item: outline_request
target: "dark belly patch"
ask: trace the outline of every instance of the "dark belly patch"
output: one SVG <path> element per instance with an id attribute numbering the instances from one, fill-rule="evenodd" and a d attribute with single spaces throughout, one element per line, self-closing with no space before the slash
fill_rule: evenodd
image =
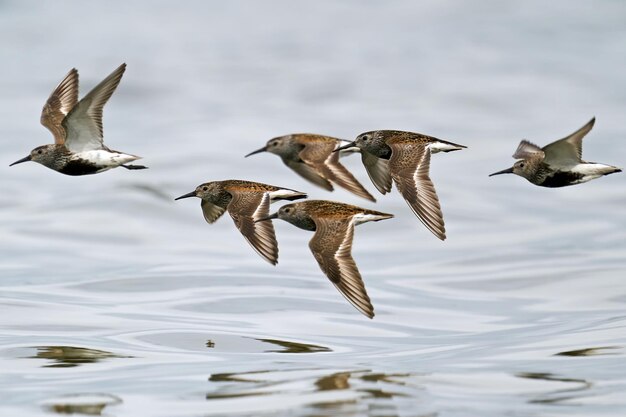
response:
<path id="1" fill-rule="evenodd" d="M 583 178 L 583 174 L 576 173 L 569 171 L 557 171 L 551 175 L 546 177 L 541 186 L 547 187 L 554 188 L 572 185 L 578 183 L 579 180 Z"/>
<path id="2" fill-rule="evenodd" d="M 76 176 L 94 174 L 100 171 L 103 168 L 91 163 L 84 160 L 70 160 L 59 172 L 67 175 Z"/>

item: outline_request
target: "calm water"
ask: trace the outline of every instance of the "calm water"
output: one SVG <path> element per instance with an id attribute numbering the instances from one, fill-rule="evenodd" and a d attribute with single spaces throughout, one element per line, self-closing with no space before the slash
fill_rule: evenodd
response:
<path id="1" fill-rule="evenodd" d="M 511 155 L 522 137 L 543 144 L 571 133 L 595 115 L 598 123 L 585 142 L 586 159 L 626 166 L 626 5 L 622 2 L 360 2 L 235 1 L 231 2 L 48 2 L 0 1 L 0 153 L 0 416 L 33 416 L 75 413 L 114 416 L 441 416 L 622 416 L 626 414 L 626 177 L 623 173 L 565 189 L 542 189 L 514 176 L 487 178 L 487 174 L 512 165 Z M 358 227 L 353 251 L 377 311 L 373 322 L 359 315 L 325 279 L 307 248 L 311 234 L 281 222 L 276 224 L 281 251 L 280 265 L 272 267 L 253 253 L 227 216 L 211 227 L 202 218 L 198 200 L 172 201 L 204 181 L 231 178 L 251 179 L 306 191 L 314 198 L 336 199 L 397 214 L 395 219 Z M 414 218 L 396 191 L 373 204 L 340 190 L 330 194 L 297 178 L 271 154 L 242 158 L 272 137 L 293 132 L 319 132 L 346 138 L 376 128 L 416 130 L 467 145 L 466 151 L 434 156 L 431 169 L 445 213 L 449 239 L 441 244 Z M 144 156 L 147 171 L 118 170 L 81 178 L 65 177 L 33 163 L 7 167 L 37 145 L 51 142 L 51 135 L 38 124 L 40 106 L 71 66 L 79 68 L 83 94 L 124 61 L 129 69 L 105 111 L 105 138 L 110 147 Z M 344 161 L 370 191 L 375 192 L 356 155 Z"/>

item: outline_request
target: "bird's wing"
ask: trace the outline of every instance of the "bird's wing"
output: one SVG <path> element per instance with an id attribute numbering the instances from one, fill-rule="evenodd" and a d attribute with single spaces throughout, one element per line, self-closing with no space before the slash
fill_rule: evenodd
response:
<path id="1" fill-rule="evenodd" d="M 318 172 L 316 168 L 304 162 L 286 161 L 285 160 L 285 164 L 301 176 L 307 180 L 329 191 L 333 190 L 332 184 Z"/>
<path id="2" fill-rule="evenodd" d="M 331 153 L 326 160 L 324 165 L 331 175 L 330 179 L 343 188 L 359 196 L 375 202 L 376 200 L 363 186 L 348 170 L 348 169 L 339 162 L 339 152 L 331 152 Z"/>
<path id="3" fill-rule="evenodd" d="M 277 264 L 278 258 L 278 246 L 272 221 L 258 221 L 269 216 L 270 197 L 268 192 L 248 191 L 230 191 L 232 198 L 227 207 L 229 213 L 238 229 L 258 254 L 273 265 Z"/>
<path id="4" fill-rule="evenodd" d="M 74 152 L 101 149 L 103 145 L 103 138 L 102 115 L 104 106 L 114 92 L 120 81 L 127 65 L 123 64 L 114 71 L 95 87 L 72 109 L 63 122 L 63 126 L 67 132 L 67 136 L 65 144 L 70 151 Z"/>
<path id="5" fill-rule="evenodd" d="M 337 142 L 331 141 L 323 142 L 306 143 L 304 147 L 299 154 L 301 160 L 321 176 L 330 181 L 335 183 L 353 193 L 369 200 L 376 201 L 373 197 L 339 161 L 339 152 L 333 152 L 337 145 Z"/>
<path id="6" fill-rule="evenodd" d="M 330 280 L 348 301 L 363 314 L 370 318 L 374 317 L 374 310 L 355 262 L 351 255 L 354 226 L 354 218 L 333 219 L 327 218 L 314 218 L 316 226 L 316 231 L 309 244 L 311 250 L 320 267 Z"/>
<path id="7" fill-rule="evenodd" d="M 413 212 L 434 235 L 444 241 L 446 237 L 443 216 L 434 186 L 429 176 L 430 158 L 430 150 L 420 143 L 394 143 L 389 145 L 393 151 L 389 162 L 391 175 L 398 189 Z"/>
<path id="8" fill-rule="evenodd" d="M 226 209 L 205 200 L 201 200 L 201 206 L 205 220 L 210 224 L 214 223 L 218 219 L 223 215 Z"/>
<path id="9" fill-rule="evenodd" d="M 51 94 L 43 107 L 40 120 L 41 124 L 47 128 L 53 134 L 56 144 L 64 144 L 66 137 L 66 131 L 62 124 L 63 121 L 66 116 L 78 102 L 78 72 L 74 67 L 68 73 Z"/>
<path id="10" fill-rule="evenodd" d="M 311 164 L 322 164 L 328 157 L 332 153 L 336 146 L 336 142 L 328 140 L 329 141 L 302 142 L 299 144 L 304 145 L 298 155 L 302 161 Z"/>
<path id="11" fill-rule="evenodd" d="M 518 146 L 518 147 L 513 155 L 513 158 L 518 159 L 530 159 L 539 157 L 544 158 L 544 151 L 538 146 L 526 140 L 522 140 Z"/>
<path id="12" fill-rule="evenodd" d="M 582 158 L 582 141 L 584 137 L 593 127 L 595 122 L 595 118 L 592 118 L 589 122 L 575 132 L 564 138 L 547 145 L 542 149 L 545 154 L 545 162 L 554 166 L 568 166 L 575 165 L 581 162 Z"/>
<path id="13" fill-rule="evenodd" d="M 391 191 L 392 181 L 389 166 L 389 160 L 382 158 L 380 158 L 366 151 L 361 151 L 361 155 L 362 161 L 371 180 L 380 193 L 385 194 Z"/>

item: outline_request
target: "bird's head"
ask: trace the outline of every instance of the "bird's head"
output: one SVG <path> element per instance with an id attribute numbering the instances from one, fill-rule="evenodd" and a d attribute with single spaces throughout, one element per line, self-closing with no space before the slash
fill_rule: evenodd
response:
<path id="1" fill-rule="evenodd" d="M 41 164 L 45 166 L 49 167 L 53 166 L 57 158 L 57 145 L 53 144 L 49 144 L 36 147 L 31 151 L 29 155 L 9 165 L 11 166 L 28 161 L 33 161 Z"/>

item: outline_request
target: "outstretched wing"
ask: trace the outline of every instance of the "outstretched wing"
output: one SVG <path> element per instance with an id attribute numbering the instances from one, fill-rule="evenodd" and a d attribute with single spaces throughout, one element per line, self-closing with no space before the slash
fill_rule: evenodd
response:
<path id="1" fill-rule="evenodd" d="M 539 157 L 544 158 L 544 151 L 538 146 L 526 140 L 522 140 L 519 145 L 512 157 L 516 159 L 529 159 Z"/>
<path id="2" fill-rule="evenodd" d="M 316 231 L 309 244 L 311 250 L 320 267 L 334 285 L 351 304 L 363 314 L 370 318 L 374 318 L 374 310 L 355 262 L 351 255 L 354 226 L 354 218 L 331 219 L 327 218 L 314 218 L 316 226 Z"/>
<path id="3" fill-rule="evenodd" d="M 227 209 L 233 220 L 236 226 L 244 237 L 260 256 L 275 266 L 278 260 L 278 246 L 272 221 L 257 221 L 269 216 L 270 197 L 268 192 L 248 191 L 241 191 L 229 191 L 232 197 Z"/>
<path id="4" fill-rule="evenodd" d="M 286 165 L 307 180 L 329 191 L 333 190 L 332 184 L 325 178 L 313 167 L 309 165 L 304 162 L 286 161 Z"/>
<path id="5" fill-rule="evenodd" d="M 423 144 L 417 142 L 413 143 L 402 142 L 389 144 L 392 150 L 392 154 L 389 162 L 391 175 L 398 189 L 413 212 L 433 234 L 443 241 L 446 237 L 443 216 L 434 186 L 429 176 L 430 159 L 431 153 Z"/>
<path id="6" fill-rule="evenodd" d="M 339 152 L 333 152 L 337 145 L 337 141 L 320 142 L 306 143 L 299 155 L 300 159 L 326 179 L 361 197 L 374 201 L 374 198 L 339 161 Z"/>
<path id="7" fill-rule="evenodd" d="M 371 180 L 380 193 L 385 194 L 391 191 L 392 181 L 389 165 L 389 160 L 382 158 L 380 158 L 362 149 L 361 154 L 362 161 Z"/>
<path id="8" fill-rule="evenodd" d="M 586 124 L 575 132 L 562 139 L 556 141 L 544 147 L 543 151 L 545 154 L 545 162 L 553 166 L 571 166 L 580 163 L 582 159 L 582 140 L 593 127 L 595 123 L 595 116 Z"/>
<path id="9" fill-rule="evenodd" d="M 226 209 L 205 200 L 201 200 L 201 206 L 205 220 L 210 224 L 214 223 L 215 221 L 223 215 Z"/>
<path id="10" fill-rule="evenodd" d="M 348 170 L 348 169 L 339 162 L 339 152 L 331 152 L 331 153 L 326 160 L 324 166 L 327 171 L 330 179 L 343 188 L 361 197 L 375 202 L 376 200 L 363 186 Z"/>
<path id="11" fill-rule="evenodd" d="M 51 94 L 43 107 L 40 120 L 41 124 L 47 128 L 53 134 L 56 144 L 64 144 L 66 137 L 66 131 L 62 124 L 63 121 L 67 115 L 78 102 L 78 71 L 73 67 Z"/>
<path id="12" fill-rule="evenodd" d="M 127 64 L 123 64 L 114 71 L 95 87 L 74 107 L 63 121 L 63 126 L 67 132 L 65 145 L 73 152 L 101 149 L 103 141 L 102 115 L 104 106 L 111 96 L 117 87 L 122 77 Z"/>

